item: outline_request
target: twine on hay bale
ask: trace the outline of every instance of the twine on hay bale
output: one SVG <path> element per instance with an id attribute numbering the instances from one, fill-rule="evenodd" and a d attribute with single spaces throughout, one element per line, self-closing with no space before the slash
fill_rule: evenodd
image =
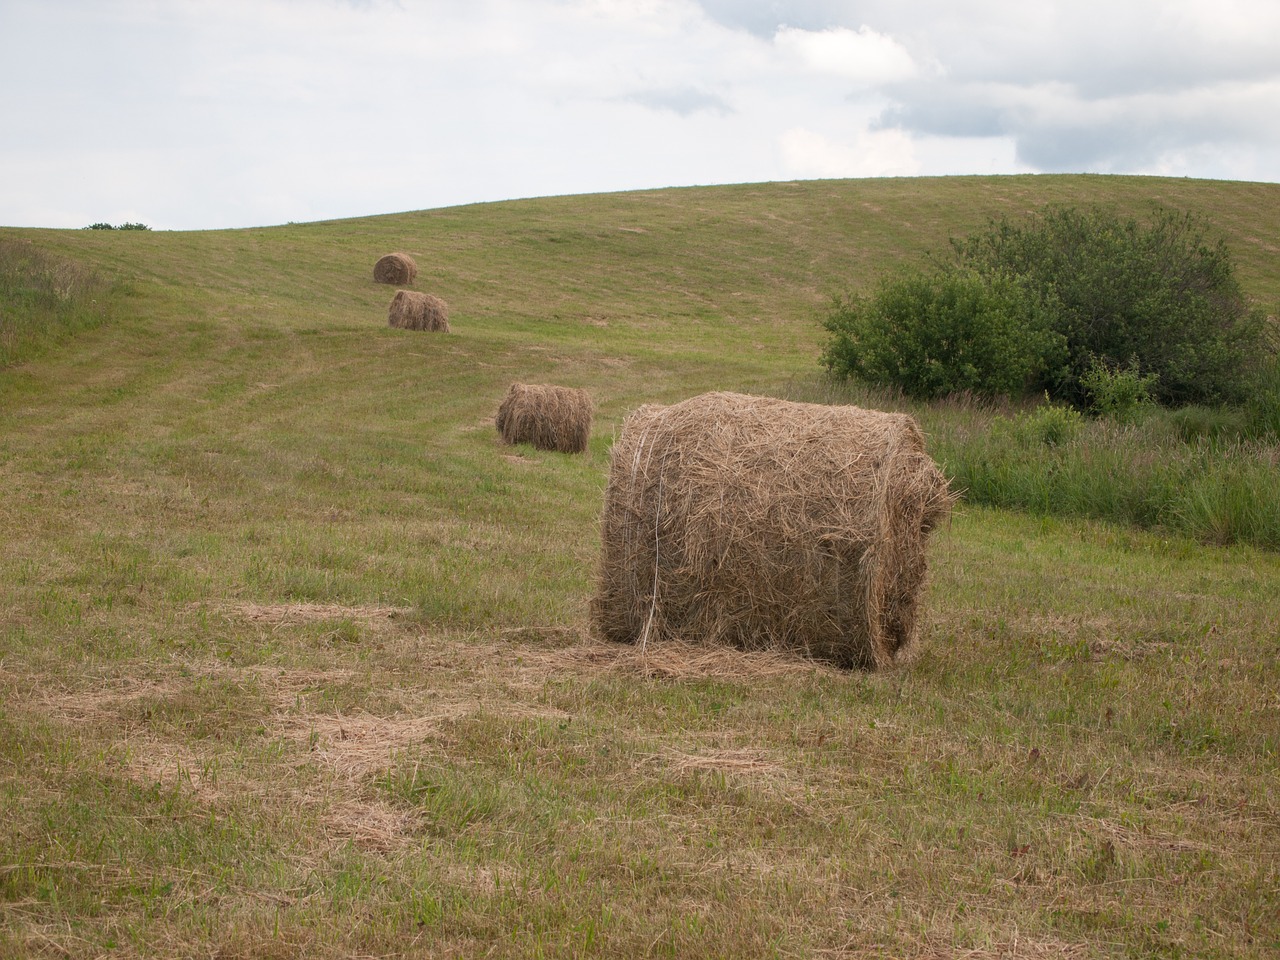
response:
<path id="1" fill-rule="evenodd" d="M 450 329 L 447 317 L 447 304 L 436 296 L 420 292 L 399 290 L 390 302 L 388 322 L 391 327 L 413 330 L 421 330 L 447 333 Z"/>
<path id="2" fill-rule="evenodd" d="M 729 393 L 709 393 L 672 406 L 643 405 L 625 420 L 612 451 L 602 517 L 602 560 L 591 612 L 592 626 L 602 638 L 629 643 L 665 640 L 728 645 L 747 650 L 789 650 L 846 667 L 883 668 L 909 659 L 919 634 L 918 609 L 927 577 L 926 545 L 929 532 L 948 515 L 953 501 L 947 482 L 924 448 L 923 435 L 913 417 L 848 407 L 798 403 Z"/>
<path id="3" fill-rule="evenodd" d="M 581 453 L 587 449 L 593 414 L 593 403 L 585 390 L 559 386 L 515 383 L 511 386 L 498 411 L 495 422 L 502 439 L 509 444 L 528 443 L 539 449 L 567 453 Z"/>
<path id="4" fill-rule="evenodd" d="M 391 253 L 380 258 L 375 264 L 373 270 L 373 276 L 376 282 L 394 285 L 405 285 L 413 283 L 418 271 L 416 263 L 407 253 Z"/>

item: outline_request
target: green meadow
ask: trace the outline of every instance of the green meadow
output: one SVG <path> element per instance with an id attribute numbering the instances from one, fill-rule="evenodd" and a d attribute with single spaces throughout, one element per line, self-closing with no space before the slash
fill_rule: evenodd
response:
<path id="1" fill-rule="evenodd" d="M 1131 177 L 1033 176 L 775 183 L 527 200 L 261 229 L 184 232 L 0 229 L 0 957 L 572 957 L 1269 958 L 1280 954 L 1280 461 L 1275 435 L 1239 437 L 1206 414 L 1161 414 L 1138 426 L 1086 420 L 1071 443 L 1042 444 L 1032 410 L 956 399 L 929 407 L 824 378 L 821 318 L 833 298 L 947 254 L 949 239 L 1048 204 L 1102 204 L 1139 215 L 1156 203 L 1205 215 L 1230 245 L 1244 290 L 1275 315 L 1280 293 L 1280 185 Z M 911 411 L 964 499 L 931 541 L 927 623 L 916 663 L 888 673 L 849 672 L 781 656 L 691 647 L 619 648 L 591 637 L 587 620 L 611 441 L 630 410 L 714 389 Z M 597 404 L 590 450 L 578 457 L 501 444 L 492 417 L 512 381 L 585 387 Z M 395 250 L 416 259 L 418 289 L 449 303 L 450 334 L 409 332 L 386 325 L 392 289 L 371 280 L 374 261 Z"/>

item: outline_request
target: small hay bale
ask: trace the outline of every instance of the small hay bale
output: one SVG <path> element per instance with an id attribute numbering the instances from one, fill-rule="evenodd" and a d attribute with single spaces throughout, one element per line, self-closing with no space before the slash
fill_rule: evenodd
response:
<path id="1" fill-rule="evenodd" d="M 392 327 L 411 330 L 421 330 L 437 332 L 449 332 L 446 303 L 438 297 L 420 292 L 399 290 L 390 302 L 388 323 Z"/>
<path id="2" fill-rule="evenodd" d="M 375 264 L 373 270 L 373 276 L 376 282 L 394 285 L 407 285 L 413 283 L 418 271 L 416 263 L 407 253 L 391 253 L 380 258 Z"/>
<path id="3" fill-rule="evenodd" d="M 559 386 L 515 383 L 511 386 L 498 411 L 495 422 L 501 436 L 508 444 L 529 443 L 539 449 L 567 453 L 581 453 L 587 449 L 593 415 L 593 403 L 585 390 Z"/>
<path id="4" fill-rule="evenodd" d="M 941 472 L 925 452 L 923 436 L 913 417 L 844 406 L 827 406 L 712 392 L 669 407 L 646 405 L 625 419 L 613 448 L 602 516 L 602 561 L 591 609 L 592 628 L 604 639 L 630 643 L 666 640 L 733 646 L 745 650 L 787 650 L 847 667 L 882 668 L 910 659 L 919 631 L 917 612 L 927 577 L 927 535 L 949 512 L 954 499 Z"/>

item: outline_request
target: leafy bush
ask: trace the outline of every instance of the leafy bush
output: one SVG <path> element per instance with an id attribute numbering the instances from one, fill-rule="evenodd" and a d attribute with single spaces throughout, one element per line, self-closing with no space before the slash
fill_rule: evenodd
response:
<path id="1" fill-rule="evenodd" d="M 1239 403 L 1249 396 L 1258 372 L 1276 357 L 1263 314 L 1246 303 L 1224 242 L 1210 239 L 1206 224 L 1190 215 L 1157 209 L 1146 224 L 1097 209 L 1049 208 L 1025 222 L 993 221 L 985 232 L 953 243 L 954 261 L 933 272 L 883 282 L 872 297 L 839 299 L 823 324 L 833 335 L 821 359 L 833 375 L 898 388 L 911 397 L 929 399 L 960 391 L 1016 397 L 1046 390 L 1053 399 L 1123 417 L 1135 414 L 1148 396 L 1165 405 Z"/>
<path id="2" fill-rule="evenodd" d="M 126 231 L 130 230 L 145 231 L 149 231 L 151 228 L 145 224 L 141 223 L 128 222 L 115 226 L 105 222 L 96 222 L 85 227 L 86 230 L 117 230 Z"/>
<path id="3" fill-rule="evenodd" d="M 1066 361 L 1044 385 L 1054 397 L 1084 408 L 1090 399 L 1083 379 L 1098 361 L 1114 369 L 1134 361 L 1159 380 L 1152 383 L 1156 398 L 1166 405 L 1243 400 L 1248 378 L 1243 377 L 1262 344 L 1264 319 L 1260 311 L 1250 308 L 1235 278 L 1232 260 L 1223 240 L 1210 240 L 1207 224 L 1189 214 L 1156 208 L 1147 224 L 1100 209 L 1048 208 L 1021 225 L 1006 219 L 992 223 L 986 232 L 952 244 L 959 261 L 979 273 L 1016 274 L 1066 343 Z"/>
<path id="4" fill-rule="evenodd" d="M 1153 394 L 1158 378 L 1156 374 L 1143 375 L 1137 361 L 1133 360 L 1125 367 L 1113 367 L 1105 361 L 1095 358 L 1088 370 L 1081 376 L 1081 384 L 1089 398 L 1090 407 L 1096 414 L 1123 422 L 1129 422 L 1136 418 L 1141 411 L 1153 403 Z"/>
<path id="5" fill-rule="evenodd" d="M 838 301 L 823 324 L 834 335 L 822 359 L 833 375 L 895 386 L 909 396 L 927 400 L 955 393 L 1019 396 L 1043 376 L 1044 364 L 1062 350 L 1057 338 L 1047 330 L 1034 305 L 1014 281 L 1004 277 L 985 277 L 969 271 L 949 270 L 932 277 L 918 275 L 882 282 L 875 296 L 867 299 L 851 298 Z"/>

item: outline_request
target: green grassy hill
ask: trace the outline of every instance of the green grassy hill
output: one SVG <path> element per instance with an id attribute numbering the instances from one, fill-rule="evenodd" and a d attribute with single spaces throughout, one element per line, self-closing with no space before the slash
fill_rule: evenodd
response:
<path id="1" fill-rule="evenodd" d="M 1107 204 L 1140 214 L 1152 201 L 1205 214 L 1226 235 L 1247 292 L 1268 306 L 1280 302 L 1280 185 L 1132 178 L 1054 176 L 802 182 L 555 198 L 249 230 L 177 233 L 0 229 L 0 236 L 91 268 L 117 284 L 110 318 L 0 373 L 0 956 L 460 956 L 1272 956 L 1280 947 L 1280 668 L 1277 663 L 1280 556 L 1263 550 L 1207 547 L 1173 535 L 965 506 L 935 539 L 929 625 L 917 665 L 871 676 L 733 651 L 620 651 L 587 637 L 586 618 L 610 439 L 628 410 L 713 389 L 821 397 L 818 317 L 830 298 L 947 251 L 948 238 L 1047 203 Z M 500 445 L 491 419 L 511 381 L 584 386 L 598 403 L 591 450 L 578 458 Z M 416 287 L 448 301 L 453 333 L 433 336 L 387 328 L 390 288 L 371 281 L 375 259 L 398 249 L 418 261 Z"/>

